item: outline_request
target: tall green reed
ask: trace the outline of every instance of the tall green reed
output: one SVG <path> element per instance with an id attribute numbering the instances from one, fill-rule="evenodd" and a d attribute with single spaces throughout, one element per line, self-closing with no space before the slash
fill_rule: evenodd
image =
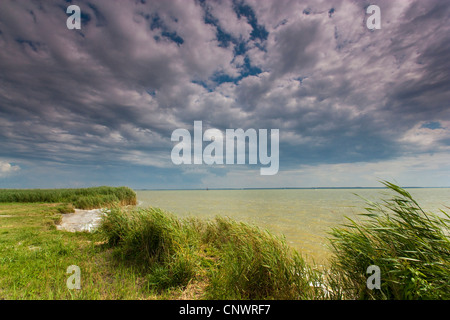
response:
<path id="1" fill-rule="evenodd" d="M 450 238 L 450 216 L 442 210 L 437 214 L 425 212 L 407 191 L 389 182 L 382 182 L 393 194 L 391 198 L 380 203 L 375 203 L 367 200 L 367 212 L 362 214 L 363 221 L 358 223 L 349 219 L 349 224 L 342 227 L 333 228 L 331 232 L 331 245 L 333 250 L 332 267 L 330 282 L 334 287 L 335 297 L 357 299 L 450 299 Z M 379 266 L 381 273 L 381 289 L 369 289 L 366 284 L 366 270 L 371 265 Z"/>
<path id="2" fill-rule="evenodd" d="M 76 189 L 0 189 L 0 202 L 14 202 L 31 203 L 35 202 L 54 203 L 70 203 L 77 208 L 82 209 L 91 209 L 103 207 L 108 207 L 118 205 L 136 205 L 136 194 L 132 189 L 125 187 L 105 187 L 80 188 Z"/>

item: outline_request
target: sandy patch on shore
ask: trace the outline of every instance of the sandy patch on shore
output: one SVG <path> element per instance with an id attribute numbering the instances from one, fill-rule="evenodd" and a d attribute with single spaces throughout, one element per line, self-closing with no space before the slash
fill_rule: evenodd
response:
<path id="1" fill-rule="evenodd" d="M 63 230 L 72 232 L 81 231 L 86 231 L 90 232 L 96 229 L 100 225 L 101 218 L 104 214 L 102 209 L 85 210 L 75 209 L 75 212 L 73 213 L 62 214 L 62 219 L 60 224 L 56 226 L 58 230 Z"/>

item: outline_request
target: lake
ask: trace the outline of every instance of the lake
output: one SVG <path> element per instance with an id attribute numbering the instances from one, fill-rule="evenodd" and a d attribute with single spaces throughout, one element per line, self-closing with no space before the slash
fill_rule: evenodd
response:
<path id="1" fill-rule="evenodd" d="M 365 201 L 359 197 L 374 201 L 378 201 L 389 198 L 387 189 L 250 189 L 246 190 L 137 190 L 138 207 L 158 207 L 174 214 L 179 217 L 186 217 L 190 216 L 211 219 L 218 215 L 253 224 L 268 230 L 277 235 L 284 235 L 289 245 L 296 249 L 309 260 L 313 260 L 319 264 L 325 264 L 330 255 L 327 237 L 331 228 L 341 225 L 346 222 L 345 216 L 358 220 L 358 213 L 364 213 Z M 446 207 L 450 207 L 450 188 L 412 188 L 407 190 L 422 207 L 423 209 L 437 213 L 439 209 L 450 212 Z"/>

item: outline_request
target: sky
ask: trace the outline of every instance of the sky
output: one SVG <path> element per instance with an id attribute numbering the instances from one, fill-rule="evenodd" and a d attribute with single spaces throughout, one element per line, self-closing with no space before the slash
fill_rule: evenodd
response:
<path id="1" fill-rule="evenodd" d="M 450 185 L 450 1 L 397 1 L 179 0 L 113 1 L 109 0 L 47 1 L 0 1 L 0 188 L 59 188 L 107 185 L 146 189 L 290 187 L 377 187 L 385 179 L 404 186 L 438 187 Z M 177 143 L 170 139 L 175 129 L 185 129 L 193 134 L 194 121 L 202 121 L 203 129 L 256 129 L 279 129 L 279 171 L 273 175 L 260 175 L 261 164 L 174 164 L 170 154 Z M 78 5 L 81 11 L 81 29 L 69 29 L 66 23 L 71 14 L 66 12 L 68 5 Z M 368 29 L 367 20 L 373 16 L 365 11 L 370 4 L 380 7 L 380 29 Z"/>

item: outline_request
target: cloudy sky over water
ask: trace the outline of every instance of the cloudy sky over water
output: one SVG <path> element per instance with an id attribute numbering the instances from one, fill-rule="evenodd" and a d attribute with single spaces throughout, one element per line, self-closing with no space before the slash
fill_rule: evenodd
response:
<path id="1" fill-rule="evenodd" d="M 125 185 L 135 188 L 163 188 L 380 186 L 378 180 L 390 180 L 405 186 L 450 186 L 450 3 L 446 1 L 291 1 L 284 0 L 126 1 L 97 0 L 87 1 L 4 1 L 0 1 L 0 188 L 65 187 L 81 187 L 99 185 Z M 192 131 L 196 120 L 203 121 L 203 129 L 279 129 L 279 172 L 271 176 L 260 176 L 260 165 L 174 165 L 170 157 L 173 146 L 170 135 L 177 127 Z M 81 8 L 81 30 L 68 30 L 66 8 L 73 3 Z M 373 3 L 381 9 L 381 30 L 368 30 L 366 8 Z"/>

